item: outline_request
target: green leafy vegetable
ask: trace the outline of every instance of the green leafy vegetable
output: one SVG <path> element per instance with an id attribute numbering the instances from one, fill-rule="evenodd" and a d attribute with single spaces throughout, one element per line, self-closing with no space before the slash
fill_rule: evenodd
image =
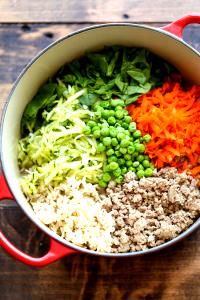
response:
<path id="1" fill-rule="evenodd" d="M 84 105 L 90 106 L 96 102 L 97 98 L 97 97 L 96 95 L 91 93 L 89 93 L 82 95 L 80 98 L 80 103 Z"/>
<path id="2" fill-rule="evenodd" d="M 165 77 L 169 75 L 174 69 L 167 63 L 147 50 L 139 48 L 132 48 L 117 46 L 104 48 L 104 50 L 98 53 L 90 53 L 83 57 L 70 63 L 64 67 L 60 75 L 62 80 L 67 84 L 72 84 L 80 88 L 87 88 L 88 94 L 96 95 L 100 95 L 100 100 L 109 100 L 111 97 L 116 96 L 126 100 L 125 104 L 130 104 L 132 100 L 134 101 L 142 94 L 157 86 L 161 85 Z"/>
<path id="3" fill-rule="evenodd" d="M 133 79 L 141 84 L 144 84 L 145 83 L 147 79 L 144 72 L 141 72 L 140 69 L 132 69 L 134 70 L 127 71 L 127 74 L 131 76 Z"/>
<path id="4" fill-rule="evenodd" d="M 50 107 L 54 101 L 55 100 L 55 96 L 53 96 L 57 85 L 54 83 L 47 83 L 41 87 L 36 95 L 33 99 L 27 106 L 24 112 L 22 120 L 21 129 L 23 133 L 27 127 L 29 131 L 33 131 L 34 128 L 37 121 L 38 121 L 37 117 L 40 110 L 46 107 Z"/>

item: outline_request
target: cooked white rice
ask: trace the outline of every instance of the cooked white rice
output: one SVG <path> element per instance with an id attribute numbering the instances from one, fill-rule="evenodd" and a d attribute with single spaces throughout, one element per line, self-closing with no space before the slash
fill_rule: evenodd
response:
<path id="1" fill-rule="evenodd" d="M 73 177 L 66 179 L 66 182 L 53 189 L 52 187 L 46 187 L 37 194 L 28 199 L 39 219 L 57 234 L 76 245 L 101 252 L 110 252 L 111 250 L 112 239 L 111 234 L 114 230 L 114 222 L 111 213 L 106 212 L 106 210 L 102 208 L 102 204 L 95 185 L 87 183 L 83 180 L 78 181 Z"/>

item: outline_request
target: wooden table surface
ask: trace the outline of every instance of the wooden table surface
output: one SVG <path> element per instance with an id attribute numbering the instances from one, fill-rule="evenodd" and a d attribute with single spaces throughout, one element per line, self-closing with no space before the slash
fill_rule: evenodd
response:
<path id="1" fill-rule="evenodd" d="M 139 299 L 154 300 L 162 299 L 171 300 L 200 300 L 200 229 L 188 238 L 167 250 L 151 255 L 134 258 L 113 259 L 79 254 L 74 254 L 48 266 L 40 269 L 27 266 L 14 259 L 0 249 L 0 300 L 49 300 L 53 299 L 64 300 L 87 300 L 92 299 L 99 300 L 103 299 L 114 300 L 135 300 Z M 13 83 L 22 69 L 36 53 L 57 39 L 75 30 L 95 23 L 114 22 L 129 22 L 149 24 L 153 26 L 161 26 L 186 14 L 193 12 L 200 13 L 200 0 L 194 0 L 162 0 L 141 1 L 131 0 L 118 1 L 88 0 L 50 0 L 46 1 L 6 0 L 0 0 L 0 114 L 9 91 Z M 21 249 L 32 255 L 38 256 L 44 254 L 48 248 L 48 240 L 28 219 L 17 205 L 13 202 L 3 201 L 0 205 L 0 227 L 15 244 Z M 185 30 L 184 39 L 200 52 L 200 25 L 191 25 Z"/>

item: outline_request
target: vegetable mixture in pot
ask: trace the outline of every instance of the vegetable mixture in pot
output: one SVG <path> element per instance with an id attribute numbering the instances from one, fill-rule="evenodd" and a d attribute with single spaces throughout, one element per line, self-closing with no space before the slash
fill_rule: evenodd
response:
<path id="1" fill-rule="evenodd" d="M 62 67 L 57 74 L 41 87 L 35 96 L 25 109 L 21 123 L 21 137 L 19 141 L 18 162 L 21 174 L 21 188 L 39 219 L 60 236 L 76 245 L 101 252 L 125 252 L 142 250 L 157 246 L 174 238 L 189 227 L 200 216 L 200 192 L 199 188 L 200 164 L 200 86 L 187 84 L 177 70 L 169 64 L 145 49 L 116 46 L 108 47 L 98 53 L 90 53 Z"/>

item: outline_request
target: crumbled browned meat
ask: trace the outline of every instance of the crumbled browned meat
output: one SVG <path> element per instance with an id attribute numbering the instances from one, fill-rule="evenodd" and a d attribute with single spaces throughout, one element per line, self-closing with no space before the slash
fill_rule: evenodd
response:
<path id="1" fill-rule="evenodd" d="M 107 211 L 112 211 L 112 215 L 115 221 L 115 230 L 113 234 L 113 241 L 112 252 L 118 252 L 139 251 L 159 245 L 174 238 L 189 227 L 200 215 L 200 191 L 197 186 L 197 181 L 185 173 L 179 174 L 175 168 L 162 168 L 159 172 L 155 171 L 154 176 L 149 178 L 143 178 L 138 180 L 133 172 L 126 173 L 125 181 L 121 186 L 117 186 L 111 181 L 106 191 L 106 195 L 102 196 L 103 206 Z"/>

